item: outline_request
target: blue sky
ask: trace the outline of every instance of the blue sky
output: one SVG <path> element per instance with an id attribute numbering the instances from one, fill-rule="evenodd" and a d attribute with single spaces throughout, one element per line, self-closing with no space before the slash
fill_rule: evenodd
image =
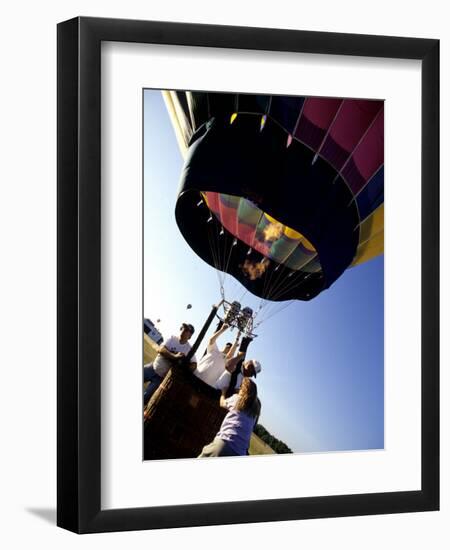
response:
<path id="1" fill-rule="evenodd" d="M 295 452 L 305 452 L 374 449 L 384 448 L 384 257 L 381 256 L 345 272 L 335 284 L 310 302 L 296 301 L 263 323 L 247 355 L 261 361 L 262 371 L 257 380 L 262 406 L 261 423 Z M 144 95 L 144 315 L 155 321 L 160 318 L 159 327 L 164 336 L 177 333 L 181 322 L 191 322 L 199 331 L 213 303 L 220 301 L 219 285 L 215 270 L 196 255 L 183 238 L 176 224 L 174 212 L 178 185 L 183 162 L 162 96 L 160 91 L 145 90 Z M 239 299 L 245 289 L 228 275 L 225 287 L 227 298 Z M 246 292 L 241 304 L 256 308 L 261 301 Z M 222 337 L 223 344 L 234 337 L 233 333 Z"/>

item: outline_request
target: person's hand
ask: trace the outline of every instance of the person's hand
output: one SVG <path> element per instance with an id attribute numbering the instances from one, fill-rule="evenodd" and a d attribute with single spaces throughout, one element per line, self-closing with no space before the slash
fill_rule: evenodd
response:
<path id="1" fill-rule="evenodd" d="M 191 362 L 189 365 L 189 371 L 193 373 L 197 368 L 197 363 Z"/>
<path id="2" fill-rule="evenodd" d="M 237 362 L 235 361 L 230 361 L 225 367 L 227 371 L 231 374 L 235 371 L 237 366 Z"/>
<path id="3" fill-rule="evenodd" d="M 252 341 L 253 339 L 250 337 L 246 336 L 244 337 L 243 338 L 240 347 L 240 351 L 246 352 L 249 345 Z"/>
<path id="4" fill-rule="evenodd" d="M 181 359 L 185 357 L 185 354 L 182 352 L 178 352 L 174 354 L 174 357 L 177 359 Z"/>
<path id="5" fill-rule="evenodd" d="M 223 332 L 224 331 L 227 330 L 229 328 L 229 324 L 225 322 L 224 322 L 221 328 Z"/>

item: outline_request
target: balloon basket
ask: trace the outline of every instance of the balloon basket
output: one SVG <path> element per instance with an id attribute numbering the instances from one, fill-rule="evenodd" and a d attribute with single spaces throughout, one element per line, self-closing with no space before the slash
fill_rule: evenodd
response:
<path id="1" fill-rule="evenodd" d="M 186 370 L 180 367 L 173 367 L 168 373 L 159 387 L 150 400 L 145 410 L 144 433 L 144 460 L 163 459 L 195 458 L 200 454 L 204 446 L 213 440 L 219 429 L 226 412 L 219 404 L 220 392 L 212 388 Z"/>

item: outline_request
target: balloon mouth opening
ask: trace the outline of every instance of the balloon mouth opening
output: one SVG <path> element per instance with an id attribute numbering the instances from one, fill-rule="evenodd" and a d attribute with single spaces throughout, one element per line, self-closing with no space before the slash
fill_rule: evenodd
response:
<path id="1" fill-rule="evenodd" d="M 325 277 L 321 270 L 317 252 L 311 243 L 297 231 L 281 224 L 260 209 L 260 215 L 266 219 L 261 225 L 270 241 L 276 244 L 284 244 L 287 239 L 298 244 L 298 237 L 303 238 L 303 243 L 308 243 L 310 256 L 315 258 L 316 270 L 307 271 L 297 266 L 279 263 L 275 258 L 264 255 L 261 248 L 263 237 L 260 235 L 251 246 L 236 233 L 230 231 L 231 227 L 227 224 L 223 225 L 221 219 L 210 207 L 215 197 L 213 192 L 204 192 L 193 189 L 182 191 L 178 197 L 175 214 L 178 226 L 185 238 L 193 249 L 203 260 L 216 269 L 230 275 L 243 284 L 250 293 L 265 300 L 280 302 L 296 299 L 308 301 L 315 297 L 324 289 Z M 229 196 L 226 198 L 245 201 L 243 197 Z M 276 239 L 280 232 L 280 225 L 283 225 L 283 235 Z"/>
<path id="2" fill-rule="evenodd" d="M 252 280 L 263 276 L 271 262 L 276 264 L 275 269 L 286 268 L 293 271 L 288 276 L 297 275 L 299 271 L 309 274 L 322 272 L 319 255 L 315 247 L 306 237 L 296 230 L 286 225 L 268 214 L 251 201 L 243 197 L 208 191 L 199 193 L 214 218 L 222 227 L 218 236 L 223 236 L 225 230 L 248 246 L 247 257 L 242 265 L 243 273 Z M 254 258 L 260 254 L 263 258 L 257 262 Z"/>
<path id="3" fill-rule="evenodd" d="M 263 132 L 256 132 L 252 117 L 237 117 L 231 125 L 227 119 L 214 119 L 202 126 L 191 140 L 183 169 L 175 212 L 177 224 L 186 241 L 202 259 L 218 270 L 231 274 L 256 296 L 277 301 L 296 299 L 309 300 L 331 286 L 353 261 L 359 237 L 359 216 L 350 191 L 342 178 L 321 158 L 314 160 L 314 153 L 296 140 L 286 149 L 284 132 L 267 117 Z M 286 279 L 284 293 L 267 292 L 267 285 L 271 283 L 271 277 L 280 281 Z M 220 258 L 225 258 L 225 265 L 217 265 Z"/>

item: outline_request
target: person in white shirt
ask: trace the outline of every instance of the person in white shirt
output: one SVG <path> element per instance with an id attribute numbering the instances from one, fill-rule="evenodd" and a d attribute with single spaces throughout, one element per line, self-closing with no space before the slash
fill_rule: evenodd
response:
<path id="1" fill-rule="evenodd" d="M 190 352 L 191 346 L 188 342 L 194 332 L 194 328 L 191 324 L 183 323 L 180 329 L 180 337 L 172 336 L 164 340 L 153 363 L 144 365 L 144 381 L 150 381 L 144 393 L 144 406 L 149 400 L 161 383 L 167 373 L 173 365 L 173 364 L 182 359 Z M 191 359 L 189 366 L 191 370 L 197 368 L 195 354 Z"/>
<path id="2" fill-rule="evenodd" d="M 229 328 L 228 324 L 224 323 L 219 330 L 216 331 L 208 341 L 206 353 L 200 360 L 193 374 L 209 385 L 216 389 L 222 390 L 228 387 L 230 380 L 231 374 L 235 369 L 238 362 L 243 358 L 244 354 L 239 352 L 234 358 L 234 355 L 239 343 L 240 333 L 238 333 L 233 344 L 228 343 L 221 351 L 217 345 L 217 339 Z"/>

